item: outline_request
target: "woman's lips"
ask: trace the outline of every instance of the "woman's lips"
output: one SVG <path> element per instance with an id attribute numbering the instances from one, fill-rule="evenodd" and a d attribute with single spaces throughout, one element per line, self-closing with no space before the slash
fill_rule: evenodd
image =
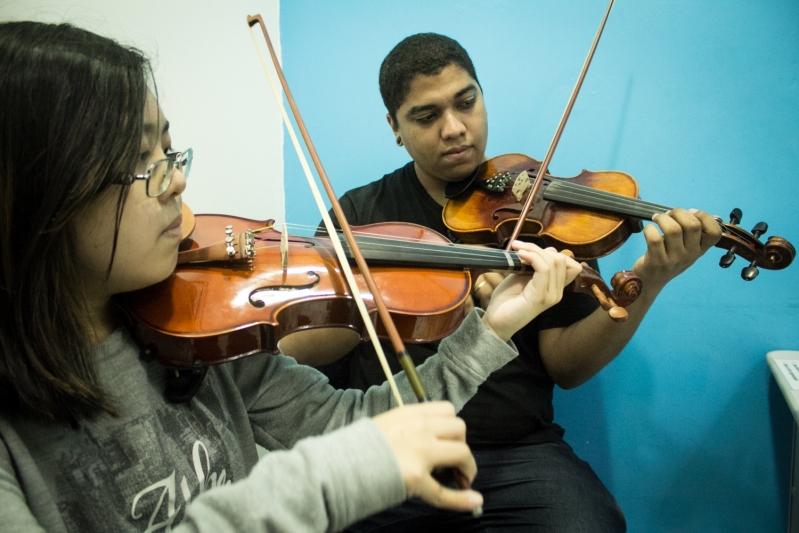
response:
<path id="1" fill-rule="evenodd" d="M 174 220 L 162 233 L 164 235 L 168 237 L 173 237 L 182 238 L 183 233 L 181 225 L 182 223 L 182 215 L 178 215 Z"/>

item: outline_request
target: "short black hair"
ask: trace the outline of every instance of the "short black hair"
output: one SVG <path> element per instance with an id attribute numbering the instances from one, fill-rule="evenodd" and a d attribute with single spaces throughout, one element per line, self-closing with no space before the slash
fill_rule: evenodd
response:
<path id="1" fill-rule="evenodd" d="M 432 76 L 439 74 L 446 66 L 453 64 L 462 68 L 479 84 L 472 61 L 464 48 L 454 39 L 435 33 L 419 33 L 405 38 L 392 49 L 382 62 L 379 75 L 379 86 L 383 101 L 392 119 L 397 122 L 396 113 L 410 91 L 410 84 L 417 75 Z"/>

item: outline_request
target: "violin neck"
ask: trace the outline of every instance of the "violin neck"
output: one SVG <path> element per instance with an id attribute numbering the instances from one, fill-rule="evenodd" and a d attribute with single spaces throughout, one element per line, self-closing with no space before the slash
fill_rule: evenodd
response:
<path id="1" fill-rule="evenodd" d="M 437 268 L 449 270 L 468 270 L 473 269 L 515 272 L 528 272 L 532 270 L 530 266 L 522 263 L 516 253 L 498 249 L 477 247 L 462 245 L 405 241 L 373 236 L 358 235 L 356 240 L 361 251 L 367 261 L 373 266 L 399 266 L 423 268 Z M 352 259 L 352 254 L 346 242 L 341 242 L 348 257 Z"/>
<path id="2" fill-rule="evenodd" d="M 651 220 L 655 214 L 669 212 L 669 207 L 593 188 L 559 179 L 552 179 L 545 189 L 543 194 L 544 200 L 561 202 L 621 215 L 647 220 Z"/>

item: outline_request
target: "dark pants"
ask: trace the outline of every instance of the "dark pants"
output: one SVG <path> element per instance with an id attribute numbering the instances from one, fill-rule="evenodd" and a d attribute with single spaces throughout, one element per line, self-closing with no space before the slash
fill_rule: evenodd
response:
<path id="1" fill-rule="evenodd" d="M 626 531 L 625 519 L 615 500 L 588 464 L 577 457 L 566 443 L 562 442 L 521 446 L 509 449 L 474 451 L 478 467 L 478 474 L 472 486 L 484 495 L 484 514 L 476 519 L 468 513 L 458 513 L 436 509 L 416 499 L 355 524 L 347 531 L 360 533 L 373 532 L 452 532 L 487 533 L 496 531 L 509 532 L 613 533 Z"/>

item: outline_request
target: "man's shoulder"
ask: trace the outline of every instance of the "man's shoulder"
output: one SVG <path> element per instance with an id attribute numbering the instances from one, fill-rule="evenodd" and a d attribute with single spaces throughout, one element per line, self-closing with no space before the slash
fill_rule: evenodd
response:
<path id="1" fill-rule="evenodd" d="M 415 175 L 409 174 L 408 168 L 413 163 L 409 163 L 375 181 L 363 186 L 352 189 L 343 195 L 341 199 L 341 204 L 347 218 L 356 225 L 403 220 L 402 210 L 409 199 L 415 195 L 413 180 Z"/>
<path id="2" fill-rule="evenodd" d="M 380 194 L 390 194 L 404 190 L 410 186 L 408 169 L 413 163 L 411 162 L 395 170 L 372 182 L 362 186 L 354 188 L 345 193 L 344 196 L 353 199 L 359 199 L 366 198 L 371 199 Z"/>

